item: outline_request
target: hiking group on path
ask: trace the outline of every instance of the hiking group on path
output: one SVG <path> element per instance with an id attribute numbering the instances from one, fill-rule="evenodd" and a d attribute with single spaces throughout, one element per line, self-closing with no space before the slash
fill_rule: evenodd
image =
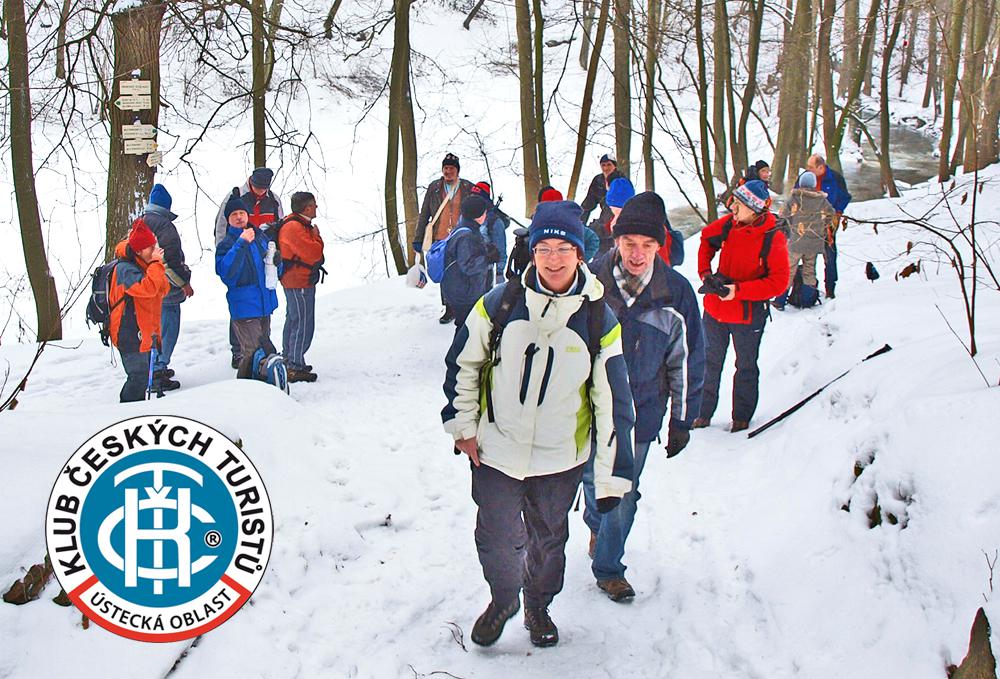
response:
<path id="1" fill-rule="evenodd" d="M 595 584 L 614 602 L 630 601 L 637 594 L 625 576 L 626 543 L 637 513 L 640 477 L 654 441 L 664 443 L 668 459 L 686 448 L 693 430 L 710 426 L 718 404 L 724 363 L 731 340 L 735 356 L 730 432 L 747 430 L 759 400 L 759 348 L 771 308 L 807 307 L 819 301 L 816 257 L 823 253 L 825 297 L 833 299 L 837 279 L 836 234 L 850 197 L 843 178 L 812 155 L 780 213 L 773 213 L 767 162 L 756 162 L 723 199 L 730 212 L 702 228 L 697 259 L 703 312 L 691 283 L 673 268 L 684 261 L 684 237 L 670 226 L 663 198 L 651 191 L 638 194 L 612 157 L 604 154 L 582 205 L 565 199 L 553 186 L 542 187 L 529 227 L 516 229 L 509 254 L 506 235 L 512 221 L 500 208 L 489 183 L 461 179 L 459 157 L 447 153 L 439 177 L 427 186 L 412 246 L 427 266 L 415 265 L 421 285 L 428 275 L 440 284 L 443 323 L 455 323 L 455 334 L 446 355 L 444 427 L 454 440 L 454 453 L 469 456 L 476 515 L 475 544 L 492 599 L 473 626 L 470 638 L 479 645 L 492 645 L 521 606 L 532 645 L 549 646 L 559 642 L 558 629 L 547 610 L 563 586 L 571 505 L 582 483 Z M 215 226 L 216 272 L 227 287 L 232 365 L 240 378 L 262 379 L 281 386 L 318 379 L 305 357 L 315 331 L 315 287 L 324 275 L 324 244 L 315 221 L 319 207 L 313 193 L 293 192 L 287 217 L 271 185 L 273 171 L 257 167 L 242 187 L 234 187 L 220 206 Z M 99 293 L 98 272 L 109 269 L 103 330 L 120 352 L 127 377 L 120 400 L 133 401 L 180 387 L 169 364 L 179 335 L 181 302 L 194 294 L 166 188 L 155 184 L 145 211 L 115 250 L 116 260 L 97 271 L 88 317 Z M 269 337 L 280 281 L 287 306 L 280 355 Z"/>

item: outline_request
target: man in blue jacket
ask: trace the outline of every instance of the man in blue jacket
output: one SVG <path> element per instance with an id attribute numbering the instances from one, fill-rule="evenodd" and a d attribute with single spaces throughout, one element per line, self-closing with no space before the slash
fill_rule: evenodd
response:
<path id="1" fill-rule="evenodd" d="M 441 285 L 444 299 L 453 312 L 456 328 L 462 327 L 468 315 L 478 301 L 492 286 L 492 268 L 498 259 L 498 249 L 489 246 L 481 235 L 480 228 L 488 217 L 490 204 L 480 193 L 473 193 L 462 202 L 460 219 L 452 231 L 446 246 L 444 262 L 445 270 Z"/>
<path id="2" fill-rule="evenodd" d="M 644 192 L 626 201 L 614 225 L 615 247 L 590 265 L 605 289 L 604 299 L 619 320 L 622 330 L 622 343 L 636 414 L 633 485 L 616 509 L 601 515 L 595 496 L 593 457 L 584 471 L 583 484 L 586 503 L 584 519 L 592 533 L 591 542 L 592 569 L 598 586 L 616 603 L 633 598 L 636 593 L 624 576 L 622 558 L 637 509 L 639 480 L 652 440 L 658 439 L 669 402 L 670 412 L 666 451 L 667 457 L 674 457 L 687 445 L 692 424 L 700 409 L 705 366 L 705 343 L 697 298 L 688 280 L 664 262 L 657 252 L 665 243 L 666 212 L 663 200 L 654 192 Z"/>
<path id="3" fill-rule="evenodd" d="M 824 248 L 824 259 L 825 263 L 824 278 L 826 297 L 832 300 L 835 296 L 835 286 L 838 279 L 836 236 L 837 228 L 841 223 L 843 214 L 852 197 L 847 188 L 845 178 L 827 165 L 824 157 L 818 154 L 813 154 L 807 161 L 807 169 L 817 176 L 819 184 L 819 189 L 825 193 L 828 200 L 836 212 L 834 223 Z"/>
<path id="4" fill-rule="evenodd" d="M 227 300 L 235 334 L 239 345 L 241 358 L 239 363 L 237 378 L 252 378 L 252 358 L 257 348 L 263 348 L 267 354 L 278 353 L 270 338 L 270 316 L 278 306 L 276 290 L 267 283 L 266 266 L 274 264 L 265 261 L 270 239 L 262 230 L 250 222 L 247 206 L 240 197 L 231 197 L 224 207 L 224 214 L 228 224 L 226 235 L 218 245 L 216 253 L 216 272 L 227 286 Z"/>
<path id="5" fill-rule="evenodd" d="M 172 197 L 162 183 L 153 185 L 142 219 L 157 238 L 159 246 L 164 250 L 163 263 L 171 289 L 162 302 L 161 331 L 162 348 L 157 354 L 153 372 L 154 390 L 167 391 L 179 388 L 181 383 L 173 379 L 175 372 L 169 366 L 179 335 L 181 310 L 180 304 L 194 294 L 191 284 L 191 270 L 186 264 L 180 238 L 174 222 L 178 216 L 171 211 Z"/>

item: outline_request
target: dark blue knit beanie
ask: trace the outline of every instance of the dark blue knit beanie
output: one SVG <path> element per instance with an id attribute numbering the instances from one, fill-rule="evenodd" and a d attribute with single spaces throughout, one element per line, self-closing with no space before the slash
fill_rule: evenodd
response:
<path id="1" fill-rule="evenodd" d="M 149 203 L 163 208 L 166 210 L 170 210 L 172 203 L 172 198 L 166 188 L 162 184 L 156 183 L 152 189 L 149 198 Z"/>
<path id="2" fill-rule="evenodd" d="M 553 201 L 538 204 L 529 228 L 529 247 L 534 248 L 536 244 L 542 240 L 553 238 L 565 240 L 579 248 L 582 253 L 584 251 L 583 226 L 581 221 L 582 209 L 575 201 Z"/>

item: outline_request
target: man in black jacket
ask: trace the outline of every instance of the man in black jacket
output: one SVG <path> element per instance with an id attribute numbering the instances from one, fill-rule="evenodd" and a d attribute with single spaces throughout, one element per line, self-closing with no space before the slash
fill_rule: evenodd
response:
<path id="1" fill-rule="evenodd" d="M 611 183 L 618 178 L 627 178 L 617 168 L 617 161 L 606 153 L 600 159 L 601 173 L 593 178 L 586 196 L 581 204 L 582 211 L 581 220 L 587 226 L 590 214 L 597 206 L 601 209 L 599 217 L 588 225 L 600 236 L 601 244 L 598 255 L 607 251 L 613 246 L 613 237 L 608 226 L 612 217 L 612 213 L 606 202 L 606 195 Z"/>
<path id="2" fill-rule="evenodd" d="M 190 285 L 191 271 L 185 261 L 185 257 L 174 221 L 178 215 L 171 212 L 172 198 L 166 188 L 160 184 L 154 184 L 142 218 L 156 237 L 163 254 L 163 262 L 171 290 L 163 300 L 161 316 L 161 348 L 157 354 L 153 376 L 154 390 L 167 391 L 179 388 L 179 381 L 172 379 L 175 371 L 168 366 L 179 335 L 180 319 L 180 304 L 195 293 Z"/>

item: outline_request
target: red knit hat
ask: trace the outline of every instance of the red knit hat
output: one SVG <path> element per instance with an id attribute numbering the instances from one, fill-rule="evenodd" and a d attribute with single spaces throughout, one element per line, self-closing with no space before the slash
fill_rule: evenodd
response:
<path id="1" fill-rule="evenodd" d="M 563 201 L 564 199 L 563 194 L 555 188 L 548 188 L 542 192 L 539 202 L 546 202 Z"/>
<path id="2" fill-rule="evenodd" d="M 147 248 L 156 244 L 156 237 L 147 225 L 142 218 L 137 218 L 133 223 L 128 239 L 128 244 L 135 254 Z"/>

